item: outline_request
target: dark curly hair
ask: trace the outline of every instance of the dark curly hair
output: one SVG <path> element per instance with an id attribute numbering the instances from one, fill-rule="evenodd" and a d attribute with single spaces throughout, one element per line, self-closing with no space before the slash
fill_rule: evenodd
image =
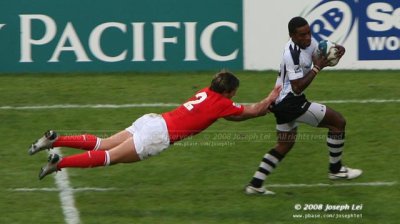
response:
<path id="1" fill-rule="evenodd" d="M 239 79 L 232 73 L 228 71 L 224 70 L 220 71 L 222 72 L 217 73 L 211 82 L 210 89 L 215 92 L 220 93 L 228 93 L 233 91 L 239 87 Z"/>
<path id="2" fill-rule="evenodd" d="M 293 34 L 295 33 L 297 28 L 304 26 L 308 24 L 307 20 L 306 20 L 302 17 L 298 17 L 300 16 L 292 18 L 289 22 L 288 25 L 289 34 Z"/>

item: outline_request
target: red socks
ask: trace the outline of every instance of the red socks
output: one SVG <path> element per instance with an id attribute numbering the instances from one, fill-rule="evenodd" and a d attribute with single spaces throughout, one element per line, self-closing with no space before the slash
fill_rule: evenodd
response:
<path id="1" fill-rule="evenodd" d="M 100 144 L 100 138 L 90 134 L 82 134 L 84 135 L 68 136 L 59 136 L 52 146 L 55 147 L 67 147 L 86 150 L 97 150 Z"/>
<path id="2" fill-rule="evenodd" d="M 89 151 L 87 152 L 62 158 L 60 162 L 58 163 L 57 168 L 59 169 L 67 167 L 89 168 L 91 167 L 104 166 L 109 165 L 110 161 L 109 156 L 107 151 Z"/>
<path id="3" fill-rule="evenodd" d="M 53 143 L 52 147 L 67 147 L 79 149 L 88 150 L 88 152 L 80 154 L 65 157 L 58 163 L 57 168 L 59 169 L 67 167 L 71 167 L 86 168 L 109 165 L 109 156 L 107 151 L 96 151 L 99 147 L 100 143 L 100 138 L 90 134 L 82 134 L 84 135 L 64 136 L 58 136 L 57 140 Z"/>

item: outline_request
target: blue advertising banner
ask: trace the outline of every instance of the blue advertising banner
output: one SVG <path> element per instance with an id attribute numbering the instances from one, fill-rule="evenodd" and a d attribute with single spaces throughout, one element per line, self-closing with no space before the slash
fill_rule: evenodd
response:
<path id="1" fill-rule="evenodd" d="M 359 2 L 359 19 L 358 36 L 359 60 L 396 60 L 400 59 L 400 0 L 382 0 L 378 1 L 374 0 L 363 0 Z"/>
<path id="2" fill-rule="evenodd" d="M 344 43 L 351 33 L 357 17 L 357 11 L 358 13 L 356 2 L 353 0 L 342 0 L 338 1 L 324 0 L 314 6 L 310 11 L 305 14 L 305 17 L 309 20 L 312 33 L 313 37 L 318 41 L 327 39 L 340 44 Z"/>

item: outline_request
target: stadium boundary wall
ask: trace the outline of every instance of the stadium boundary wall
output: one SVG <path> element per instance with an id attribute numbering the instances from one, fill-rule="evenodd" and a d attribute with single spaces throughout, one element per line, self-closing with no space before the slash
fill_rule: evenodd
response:
<path id="1" fill-rule="evenodd" d="M 2 0 L 0 4 L 0 72 L 20 72 L 131 71 L 178 71 L 211 70 L 226 68 L 233 70 L 276 70 L 279 66 L 283 46 L 288 41 L 287 22 L 294 16 L 303 16 L 308 20 L 317 40 L 327 39 L 346 46 L 347 52 L 343 60 L 335 69 L 400 69 L 400 1 L 382 0 L 378 1 L 370 0 L 304 0 L 300 1 L 284 0 L 218 0 L 187 1 L 183 0 L 163 1 L 152 0 L 142 1 L 118 0 L 112 1 L 98 0 L 95 4 L 88 0 L 54 1 L 50 0 L 28 1 Z"/>

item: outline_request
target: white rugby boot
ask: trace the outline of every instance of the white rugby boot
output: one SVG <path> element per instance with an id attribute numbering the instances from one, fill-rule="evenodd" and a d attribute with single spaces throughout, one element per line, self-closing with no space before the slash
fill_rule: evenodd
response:
<path id="1" fill-rule="evenodd" d="M 268 190 L 263 186 L 259 188 L 254 187 L 249 184 L 250 185 L 247 185 L 245 189 L 245 193 L 249 195 L 274 195 L 275 193 L 271 191 Z"/>
<path id="2" fill-rule="evenodd" d="M 328 178 L 332 180 L 344 179 L 351 180 L 349 179 L 354 179 L 358 177 L 362 174 L 362 170 L 360 169 L 354 169 L 344 166 L 343 165 L 338 173 L 330 173 L 328 174 Z"/>
<path id="3" fill-rule="evenodd" d="M 52 130 L 47 130 L 42 137 L 32 144 L 30 148 L 28 150 L 28 154 L 31 155 L 35 154 L 36 153 L 45 149 L 51 149 L 52 147 L 53 142 L 54 142 L 57 140 L 58 136 L 56 132 Z"/>

